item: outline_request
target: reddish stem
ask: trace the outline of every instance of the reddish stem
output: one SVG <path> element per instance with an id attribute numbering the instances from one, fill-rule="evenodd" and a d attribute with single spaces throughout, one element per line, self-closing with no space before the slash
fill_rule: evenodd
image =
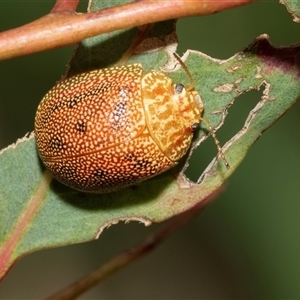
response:
<path id="1" fill-rule="evenodd" d="M 57 0 L 51 12 L 66 11 L 75 11 L 79 3 L 79 0 Z"/>
<path id="2" fill-rule="evenodd" d="M 10 30 L 0 33 L 0 60 L 51 49 L 68 45 L 78 42 L 85 38 L 120 29 L 152 23 L 169 19 L 174 19 L 187 16 L 198 15 L 204 15 L 213 13 L 252 2 L 255 0 L 225 0 L 221 1 L 211 0 L 199 0 L 195 1 L 185 0 L 162 0 L 158 1 L 148 0 L 142 0 L 83 14 L 77 14 L 72 10 L 63 10 L 63 8 L 74 8 L 76 1 L 61 0 L 56 3 L 51 13 L 33 22 L 15 29 Z"/>

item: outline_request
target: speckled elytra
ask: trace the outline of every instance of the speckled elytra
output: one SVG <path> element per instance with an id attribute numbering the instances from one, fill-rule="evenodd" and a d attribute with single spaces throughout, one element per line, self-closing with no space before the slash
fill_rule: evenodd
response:
<path id="1" fill-rule="evenodd" d="M 54 86 L 44 97 L 38 107 L 35 119 L 35 133 L 38 151 L 43 162 L 57 180 L 72 188 L 86 192 L 104 193 L 111 192 L 133 185 L 159 174 L 176 165 L 189 149 L 194 131 L 198 128 L 203 110 L 203 104 L 198 93 L 194 88 L 191 76 L 180 58 L 176 56 L 190 78 L 192 86 L 186 87 L 179 83 L 173 84 L 171 79 L 161 72 L 154 70 L 145 73 L 141 64 L 124 65 L 87 72 L 65 79 Z"/>

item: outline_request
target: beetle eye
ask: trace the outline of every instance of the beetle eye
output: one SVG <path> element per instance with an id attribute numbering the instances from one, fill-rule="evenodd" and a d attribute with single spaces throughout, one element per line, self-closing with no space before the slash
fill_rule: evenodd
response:
<path id="1" fill-rule="evenodd" d="M 195 123 L 191 125 L 192 132 L 195 132 L 199 127 L 199 123 Z"/>
<path id="2" fill-rule="evenodd" d="M 180 94 L 183 90 L 184 89 L 184 85 L 180 83 L 179 83 L 175 85 L 175 92 L 176 94 Z"/>

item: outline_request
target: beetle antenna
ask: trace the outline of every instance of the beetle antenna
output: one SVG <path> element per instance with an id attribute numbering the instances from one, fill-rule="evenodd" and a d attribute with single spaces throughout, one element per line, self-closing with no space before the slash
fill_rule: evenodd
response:
<path id="1" fill-rule="evenodd" d="M 179 55 L 174 52 L 173 54 L 174 56 L 180 64 L 182 68 L 183 68 L 187 75 L 190 81 L 190 84 L 187 88 L 186 86 L 186 90 L 190 91 L 193 90 L 194 90 L 195 86 L 195 82 L 190 72 L 184 63 L 179 56 Z"/>
<path id="2" fill-rule="evenodd" d="M 208 128 L 211 135 L 214 140 L 216 146 L 218 151 L 218 157 L 219 155 L 222 159 L 227 169 L 231 168 L 227 160 L 226 159 L 221 147 L 220 143 L 216 136 L 215 131 L 212 127 L 209 121 L 201 117 L 201 120 L 205 123 Z M 190 81 L 190 84 L 187 88 L 186 86 L 186 90 L 190 91 L 194 90 L 195 86 L 195 82 L 190 72 L 187 67 L 184 63 L 179 56 L 179 55 L 174 52 L 173 54 L 174 56 L 186 73 Z"/>
<path id="3" fill-rule="evenodd" d="M 227 160 L 226 159 L 221 147 L 220 143 L 216 136 L 215 131 L 212 127 L 209 121 L 201 117 L 201 121 L 203 121 L 208 128 L 211 135 L 214 140 L 216 146 L 218 150 L 218 157 L 219 155 L 222 159 L 227 169 L 231 168 Z"/>

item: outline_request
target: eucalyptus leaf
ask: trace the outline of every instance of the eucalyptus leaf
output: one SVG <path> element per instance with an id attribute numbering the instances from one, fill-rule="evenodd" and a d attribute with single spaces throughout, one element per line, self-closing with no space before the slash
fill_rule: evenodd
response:
<path id="1" fill-rule="evenodd" d="M 222 159 L 214 159 L 205 170 L 199 170 L 199 178 L 197 183 L 192 182 L 183 174 L 188 162 L 188 156 L 175 168 L 134 187 L 113 193 L 99 195 L 82 193 L 71 189 L 53 180 L 40 161 L 36 149 L 34 135 L 27 136 L 13 145 L 0 152 L 0 178 L 1 182 L 0 205 L 0 270 L 2 277 L 14 262 L 26 254 L 40 249 L 84 242 L 98 238 L 104 228 L 120 221 L 136 220 L 148 225 L 154 222 L 161 222 L 196 206 L 200 205 L 219 189 L 235 170 L 244 158 L 250 148 L 266 129 L 270 127 L 296 101 L 300 94 L 299 73 L 299 60 L 300 46 L 276 48 L 269 44 L 267 36 L 260 36 L 244 50 L 226 60 L 217 60 L 197 51 L 186 51 L 183 59 L 195 82 L 195 89 L 201 94 L 205 111 L 203 117 L 217 130 L 226 120 L 226 116 L 238 96 L 251 90 L 263 90 L 263 97 L 249 113 L 244 125 L 222 148 L 231 168 L 227 170 Z M 131 51 L 126 51 L 125 63 L 141 62 L 145 71 L 152 69 L 161 69 L 176 82 L 190 84 L 188 77 L 174 58 L 172 54 L 176 49 L 175 23 L 170 21 L 143 29 L 147 35 L 138 47 L 133 37 Z M 204 123 L 195 136 L 190 154 L 210 135 Z M 82 61 L 83 70 L 98 68 L 97 56 L 87 68 L 86 60 Z M 110 66 L 125 61 L 121 51 L 113 61 L 107 61 Z M 76 53 L 69 70 L 72 74 L 73 63 L 77 58 Z M 75 66 L 81 65 L 80 57 Z M 101 48 L 101 40 L 96 46 Z M 142 31 L 136 31 L 138 37 Z M 117 41 L 118 36 L 112 36 Z M 79 72 L 77 67 L 74 73 Z"/>

